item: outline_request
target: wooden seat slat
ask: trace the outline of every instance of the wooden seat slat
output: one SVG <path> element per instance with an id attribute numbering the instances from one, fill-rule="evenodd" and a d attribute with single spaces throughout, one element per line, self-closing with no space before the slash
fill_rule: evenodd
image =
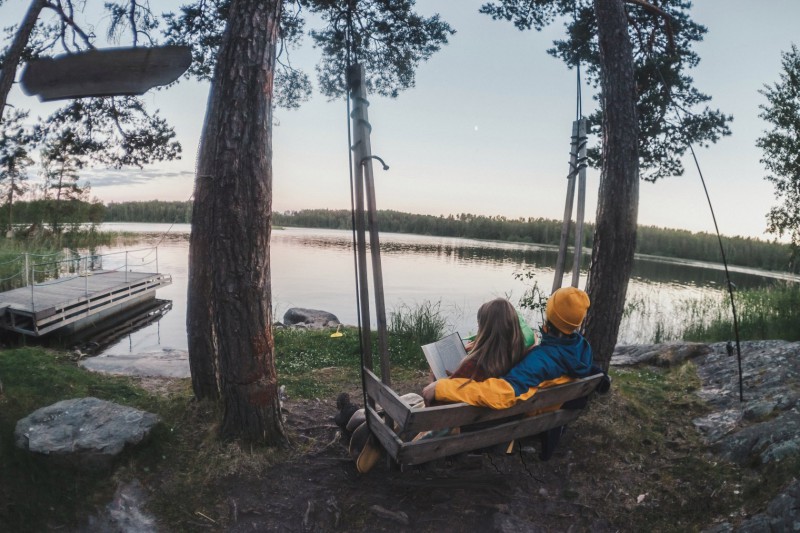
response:
<path id="1" fill-rule="evenodd" d="M 421 440 L 404 444 L 400 449 L 396 459 L 399 463 L 410 465 L 422 463 L 438 458 L 509 442 L 516 439 L 537 434 L 549 429 L 566 424 L 579 416 L 580 410 L 558 410 L 533 417 L 520 419 L 477 431 L 442 437 Z"/>

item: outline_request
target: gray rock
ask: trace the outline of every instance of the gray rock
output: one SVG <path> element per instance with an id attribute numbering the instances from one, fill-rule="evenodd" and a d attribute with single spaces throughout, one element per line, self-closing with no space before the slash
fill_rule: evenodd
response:
<path id="1" fill-rule="evenodd" d="M 702 388 L 697 394 L 712 407 L 713 412 L 693 422 L 702 430 L 706 439 L 721 456 L 743 465 L 774 463 L 800 455 L 800 414 L 798 404 L 797 378 L 800 374 L 800 344 L 781 341 L 749 341 L 740 343 L 742 368 L 741 397 L 737 355 L 728 356 L 725 343 L 710 344 L 711 353 L 698 361 L 698 374 L 702 381 Z"/>
<path id="2" fill-rule="evenodd" d="M 190 369 L 188 351 L 183 350 L 165 349 L 157 352 L 129 354 L 105 354 L 86 358 L 79 361 L 78 365 L 90 371 L 115 375 L 122 375 L 175 378 L 187 378 L 191 376 Z"/>
<path id="3" fill-rule="evenodd" d="M 741 523 L 735 530 L 740 533 L 751 533 L 767 531 L 778 532 L 800 531 L 800 481 L 796 480 L 770 502 L 764 512 L 755 515 Z"/>
<path id="4" fill-rule="evenodd" d="M 147 494 L 141 483 L 136 478 L 129 482 L 119 484 L 116 490 L 112 501 L 96 514 L 89 516 L 85 523 L 76 530 L 77 533 L 105 533 L 109 532 L 132 533 L 152 533 L 159 530 L 155 519 L 145 508 L 147 501 Z"/>
<path id="5" fill-rule="evenodd" d="M 630 366 L 642 364 L 648 364 L 658 366 L 672 366 L 680 364 L 684 361 L 702 356 L 711 352 L 711 348 L 707 344 L 688 342 L 672 342 L 667 343 L 644 345 L 622 345 L 615 347 L 610 364 L 616 366 Z"/>
<path id="6" fill-rule="evenodd" d="M 159 421 L 158 415 L 91 397 L 60 401 L 50 406 L 39 409 L 17 422 L 15 430 L 15 443 L 19 448 L 51 457 L 75 467 L 95 469 L 109 467 L 114 459 L 127 445 L 134 445 L 142 441 Z"/>
<path id="7" fill-rule="evenodd" d="M 283 321 L 285 325 L 293 327 L 304 327 L 310 329 L 319 329 L 336 327 L 341 324 L 337 317 L 331 313 L 325 311 L 319 310 L 300 308 L 290 308 L 285 313 L 283 317 Z"/>

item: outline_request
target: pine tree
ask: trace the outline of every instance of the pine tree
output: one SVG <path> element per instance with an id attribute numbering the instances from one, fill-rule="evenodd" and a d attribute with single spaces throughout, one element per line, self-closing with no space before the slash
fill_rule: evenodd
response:
<path id="1" fill-rule="evenodd" d="M 793 251 L 791 262 L 795 261 L 800 251 L 800 52 L 796 45 L 792 45 L 790 50 L 782 54 L 782 70 L 779 81 L 772 86 L 767 85 L 759 92 L 766 97 L 767 103 L 760 106 L 762 111 L 759 116 L 771 125 L 771 129 L 756 141 L 756 146 L 764 150 L 761 162 L 769 173 L 765 178 L 773 184 L 778 205 L 772 208 L 767 216 L 768 231 L 779 236 L 789 235 Z"/>

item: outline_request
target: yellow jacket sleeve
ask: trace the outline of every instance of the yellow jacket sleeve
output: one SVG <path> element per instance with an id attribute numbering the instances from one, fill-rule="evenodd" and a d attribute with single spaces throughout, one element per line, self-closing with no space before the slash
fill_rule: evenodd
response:
<path id="1" fill-rule="evenodd" d="M 464 402 L 470 405 L 488 407 L 495 409 L 504 409 L 512 406 L 533 396 L 539 388 L 558 385 L 574 381 L 569 376 L 562 376 L 552 380 L 544 381 L 537 387 L 532 387 L 520 396 L 516 396 L 513 388 L 510 383 L 500 378 L 490 378 L 480 382 L 470 380 L 466 378 L 453 378 L 441 379 L 436 382 L 435 399 L 442 402 Z"/>

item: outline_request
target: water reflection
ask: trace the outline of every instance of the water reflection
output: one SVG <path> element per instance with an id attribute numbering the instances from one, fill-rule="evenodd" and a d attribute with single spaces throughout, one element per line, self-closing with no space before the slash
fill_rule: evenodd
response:
<path id="1" fill-rule="evenodd" d="M 497 297 L 506 297 L 516 303 L 529 286 L 514 277 L 514 273 L 530 269 L 535 281 L 548 292 L 552 285 L 556 251 L 554 247 L 452 238 L 391 234 L 381 234 L 381 252 L 387 310 L 428 301 L 438 302 L 453 329 L 465 335 L 474 333 L 476 311 L 482 302 Z M 272 300 L 275 321 L 291 306 L 321 309 L 334 313 L 345 324 L 357 323 L 352 233 L 348 231 L 294 228 L 273 230 L 271 244 Z M 637 257 L 627 295 L 628 308 L 632 311 L 624 317 L 620 332 L 620 343 L 651 342 L 657 327 L 677 330 L 679 309 L 683 302 L 700 299 L 707 295 L 718 295 L 725 286 L 724 273 L 718 265 Z M 188 264 L 188 225 L 115 224 L 115 230 L 142 232 L 142 241 L 135 246 L 151 246 L 157 243 L 159 271 L 173 275 L 173 284 L 158 291 L 158 297 L 173 301 L 173 310 L 160 319 L 158 332 L 152 324 L 111 347 L 105 353 L 137 353 L 186 349 L 185 319 Z M 765 286 L 775 282 L 775 274 L 735 268 L 731 280 L 741 288 Z M 588 252 L 584 259 L 582 279 L 589 264 Z M 125 248 L 113 247 L 99 251 L 105 253 Z M 538 318 L 529 314 L 528 319 L 536 326 Z M 564 282 L 568 284 L 572 274 L 567 271 Z"/>

